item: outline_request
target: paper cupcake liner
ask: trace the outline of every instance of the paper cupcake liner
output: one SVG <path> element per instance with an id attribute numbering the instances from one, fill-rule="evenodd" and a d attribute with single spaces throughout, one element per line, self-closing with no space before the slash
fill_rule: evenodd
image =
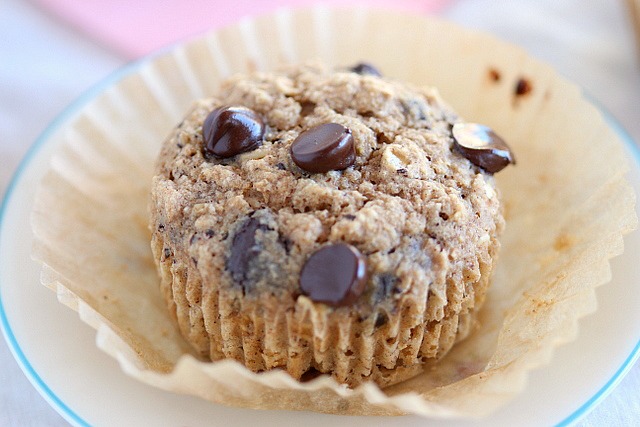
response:
<path id="1" fill-rule="evenodd" d="M 423 359 L 437 359 L 445 355 L 457 341 L 465 338 L 471 331 L 477 310 L 483 299 L 489 280 L 486 276 L 474 285 L 475 291 L 465 297 L 451 292 L 446 304 L 453 308 L 443 307 L 442 301 L 436 303 L 444 313 L 442 319 L 430 318 L 426 312 L 426 295 L 403 299 L 394 313 L 383 312 L 385 323 L 380 327 L 376 324 L 378 311 L 362 320 L 357 313 L 343 310 L 335 312 L 322 304 L 315 304 L 305 296 L 299 297 L 291 311 L 276 297 L 265 296 L 259 300 L 246 300 L 239 303 L 232 297 L 218 290 L 215 281 L 207 288 L 216 290 L 203 293 L 201 273 L 187 260 L 182 260 L 173 250 L 173 257 L 166 258 L 161 254 L 171 245 L 157 237 L 152 240 L 153 253 L 159 262 L 162 279 L 161 291 L 182 334 L 192 345 L 197 353 L 213 360 L 228 359 L 237 360 L 255 372 L 276 368 L 284 369 L 296 379 L 309 379 L 307 373 L 328 372 L 341 383 L 357 385 L 365 378 L 383 387 L 411 378 L 422 371 L 422 364 L 415 364 L 419 353 Z"/>
<path id="2" fill-rule="evenodd" d="M 314 303 L 308 297 L 286 292 L 266 292 L 258 285 L 228 286 L 224 265 L 227 255 L 211 250 L 194 250 L 190 245 L 218 239 L 236 242 L 238 229 L 245 230 L 245 208 L 234 198 L 221 210 L 211 207 L 215 218 L 219 219 L 230 213 L 232 219 L 224 221 L 232 226 L 208 223 L 206 237 L 201 237 L 204 224 L 188 226 L 182 213 L 202 208 L 202 195 L 189 202 L 176 192 L 176 177 L 180 175 L 175 169 L 174 146 L 191 152 L 190 145 L 202 128 L 202 123 L 207 114 L 221 105 L 237 102 L 225 95 L 225 90 L 240 88 L 247 81 L 239 76 L 223 82 L 222 94 L 196 102 L 163 144 L 155 169 L 149 205 L 152 254 L 160 275 L 160 289 L 171 315 L 176 321 L 182 335 L 203 358 L 212 360 L 233 359 L 255 372 L 281 368 L 296 379 L 307 381 L 323 372 L 329 374 L 337 381 L 353 388 L 366 381 L 384 388 L 419 374 L 425 361 L 441 359 L 457 341 L 466 337 L 476 323 L 475 318 L 482 304 L 496 260 L 499 244 L 497 236 L 505 226 L 495 197 L 489 224 L 493 229 L 486 237 L 486 246 L 467 255 L 456 255 L 458 264 L 477 266 L 477 274 L 461 272 L 461 268 L 442 267 L 427 284 L 425 279 L 411 279 L 417 286 L 410 285 L 410 290 L 395 293 L 393 303 L 383 304 L 381 295 L 374 297 L 374 305 L 364 310 L 358 304 L 336 308 Z M 272 206 L 248 213 L 256 221 L 273 219 L 279 241 L 284 236 L 295 241 L 295 234 L 304 230 L 308 217 L 283 230 L 272 216 L 291 215 Z M 382 280 L 391 270 L 396 274 L 413 274 L 412 268 L 402 267 L 402 273 L 387 266 L 379 268 L 370 258 L 368 268 L 370 280 L 385 288 L 395 286 Z M 308 256 L 286 259 L 282 254 L 263 259 L 261 263 L 296 264 Z M 306 64 L 294 70 L 311 70 L 318 78 L 329 71 L 316 64 Z M 445 252 L 439 250 L 429 256 L 432 265 L 447 265 Z M 278 277 L 279 286 L 286 288 L 288 275 Z M 246 97 L 246 107 L 255 108 L 250 97 Z M 290 75 L 292 67 L 287 67 L 279 72 Z M 495 195 L 492 179 L 488 191 Z M 262 242 L 260 246 L 269 248 L 272 243 Z M 401 166 L 392 165 L 393 174 Z M 207 181 L 220 182 L 216 177 Z"/>
<path id="3" fill-rule="evenodd" d="M 489 414 L 524 389 L 529 371 L 548 362 L 556 347 L 577 337 L 579 319 L 597 308 L 594 288 L 610 280 L 609 259 L 623 251 L 622 235 L 635 228 L 634 193 L 625 181 L 626 161 L 619 139 L 575 87 L 519 49 L 495 39 L 436 20 L 375 11 L 316 8 L 297 11 L 283 10 L 272 16 L 246 21 L 187 43 L 149 61 L 100 95 L 52 137 L 62 142 L 38 194 L 32 220 L 35 237 L 34 257 L 43 262 L 42 282 L 57 292 L 59 300 L 79 312 L 80 318 L 97 329 L 97 346 L 116 358 L 126 373 L 153 386 L 229 405 L 268 409 L 298 409 L 343 414 L 384 415 L 410 413 L 433 417 L 477 417 Z M 256 374 L 231 359 L 212 363 L 202 362 L 180 334 L 164 303 L 149 246 L 147 203 L 155 158 L 162 142 L 195 100 L 214 94 L 222 78 L 239 71 L 275 69 L 280 64 L 319 59 L 331 66 L 346 66 L 365 59 L 377 65 L 387 77 L 435 87 L 466 120 L 488 124 L 510 142 L 519 163 L 497 175 L 507 218 L 500 260 L 480 318 L 481 327 L 437 363 L 427 364 L 422 374 L 382 391 L 370 382 L 352 391 L 325 376 L 302 384 L 279 370 Z"/>

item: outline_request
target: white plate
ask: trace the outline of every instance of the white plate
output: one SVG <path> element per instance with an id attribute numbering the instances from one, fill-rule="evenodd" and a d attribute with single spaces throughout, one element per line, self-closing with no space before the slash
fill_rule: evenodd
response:
<path id="1" fill-rule="evenodd" d="M 31 382 L 51 405 L 73 425 L 165 426 L 244 425 L 279 426 L 293 423 L 307 427 L 338 423 L 353 426 L 371 426 L 372 420 L 367 417 L 341 417 L 304 412 L 255 411 L 223 407 L 193 397 L 173 394 L 152 388 L 126 376 L 114 360 L 99 350 L 95 344 L 95 332 L 79 320 L 76 313 L 57 302 L 55 295 L 39 284 L 39 267 L 30 257 L 32 235 L 29 219 L 36 188 L 56 147 L 51 137 L 62 124 L 68 120 L 91 99 L 120 78 L 138 67 L 139 63 L 124 69 L 90 91 L 62 114 L 37 141 L 18 170 L 6 195 L 0 214 L 0 323 L 13 354 Z M 634 364 L 640 353 L 640 294 L 637 290 L 640 272 L 635 256 L 640 252 L 640 232 L 634 232 L 625 239 L 625 254 L 613 261 L 613 281 L 598 289 L 599 311 L 580 322 L 581 332 L 578 340 L 559 348 L 548 366 L 532 372 L 527 390 L 488 419 L 475 422 L 455 422 L 464 425 L 570 425 L 595 406 L 619 381 Z M 640 153 L 629 137 L 609 116 L 610 125 L 615 127 L 626 146 L 633 163 L 629 178 L 640 195 Z M 425 420 L 415 416 L 375 419 L 375 425 L 396 426 L 424 425 Z M 451 421 L 428 421 L 429 425 L 452 425 Z"/>

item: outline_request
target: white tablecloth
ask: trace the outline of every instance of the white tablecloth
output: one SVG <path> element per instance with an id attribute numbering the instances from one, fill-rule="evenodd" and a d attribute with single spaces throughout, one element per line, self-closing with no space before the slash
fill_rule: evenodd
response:
<path id="1" fill-rule="evenodd" d="M 445 17 L 470 27 L 485 30 L 524 47 L 533 55 L 552 64 L 559 72 L 580 85 L 618 119 L 636 141 L 640 141 L 640 61 L 633 44 L 632 32 L 622 0 L 564 0 L 459 0 L 442 13 Z M 28 3 L 18 0 L 4 0 L 0 5 L 0 195 L 4 194 L 11 177 L 29 146 L 62 109 L 88 88 L 122 65 L 125 60 L 88 40 Z M 63 426 L 67 424 L 38 394 L 20 370 L 4 341 L 0 339 L 0 426 Z M 614 391 L 579 423 L 585 426 L 625 426 L 640 425 L 640 364 L 636 364 Z"/>

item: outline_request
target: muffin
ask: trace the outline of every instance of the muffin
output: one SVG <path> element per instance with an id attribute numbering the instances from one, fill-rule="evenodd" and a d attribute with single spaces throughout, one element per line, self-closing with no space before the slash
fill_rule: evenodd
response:
<path id="1" fill-rule="evenodd" d="M 368 380 L 384 387 L 419 374 L 425 361 L 441 358 L 473 329 L 495 265 L 504 221 L 493 175 L 515 160 L 508 147 L 490 128 L 462 121 L 440 98 L 436 90 L 416 87 L 384 78 L 375 67 L 363 63 L 350 69 L 332 70 L 316 64 L 304 64 L 275 72 L 233 76 L 222 84 L 217 96 L 197 102 L 163 145 L 156 166 L 150 208 L 153 256 L 159 272 L 163 296 L 184 337 L 205 360 L 235 359 L 256 372 L 279 368 L 302 380 L 324 372 L 352 388 Z"/>

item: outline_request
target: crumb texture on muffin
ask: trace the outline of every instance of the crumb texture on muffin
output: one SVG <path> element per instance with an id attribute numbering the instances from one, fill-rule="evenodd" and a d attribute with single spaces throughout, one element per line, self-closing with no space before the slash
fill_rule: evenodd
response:
<path id="1" fill-rule="evenodd" d="M 419 373 L 423 361 L 440 357 L 470 332 L 487 287 L 499 246 L 497 239 L 504 225 L 493 177 L 455 150 L 451 127 L 461 121 L 433 89 L 417 88 L 368 73 L 327 69 L 318 65 L 288 67 L 275 74 L 261 73 L 231 77 L 213 98 L 198 101 L 162 147 L 153 183 L 151 207 L 152 249 L 160 273 L 162 292 L 185 337 L 205 359 L 234 358 L 256 372 L 280 367 L 298 379 L 313 372 L 330 373 L 339 381 L 354 387 L 369 379 L 384 387 Z M 367 282 L 361 295 L 351 304 L 336 307 L 313 301 L 300 290 L 299 277 L 310 255 L 332 243 L 345 243 L 357 249 L 367 263 Z M 228 105 L 245 107 L 256 113 L 264 123 L 264 138 L 259 147 L 223 159 L 206 151 L 202 127 L 210 112 Z M 345 169 L 313 174 L 300 168 L 291 158 L 291 145 L 301 133 L 325 123 L 336 123 L 350 130 L 356 159 Z"/>

